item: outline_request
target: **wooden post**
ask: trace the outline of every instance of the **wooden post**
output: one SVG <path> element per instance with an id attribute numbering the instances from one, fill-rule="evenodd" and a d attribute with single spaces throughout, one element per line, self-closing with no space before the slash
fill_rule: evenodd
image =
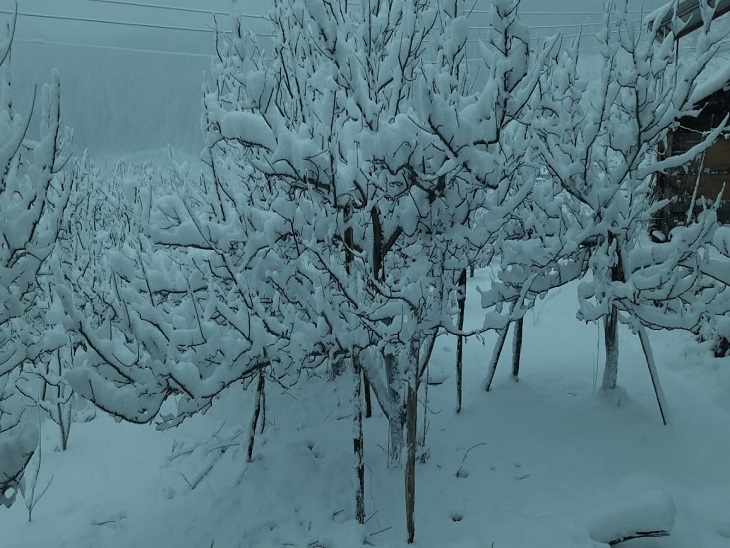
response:
<path id="1" fill-rule="evenodd" d="M 668 425 L 668 420 L 666 412 L 666 401 L 665 397 L 656 368 L 655 362 L 646 330 L 644 326 L 639 326 L 638 333 L 645 356 L 656 398 L 664 426 Z"/>
<path id="2" fill-rule="evenodd" d="M 493 350 L 493 354 L 488 367 L 487 377 L 484 386 L 485 391 L 490 391 L 492 382 L 496 371 L 497 364 L 501 355 L 507 335 L 509 327 L 508 323 L 504 328 L 498 331 L 498 339 Z"/>

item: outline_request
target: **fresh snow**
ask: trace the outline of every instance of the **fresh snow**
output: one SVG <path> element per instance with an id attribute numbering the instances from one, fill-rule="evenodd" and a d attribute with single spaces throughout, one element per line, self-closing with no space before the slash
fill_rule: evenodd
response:
<path id="1" fill-rule="evenodd" d="M 222 116 L 220 121 L 221 133 L 225 138 L 237 139 L 271 149 L 276 146 L 276 140 L 273 131 L 262 117 L 249 112 L 235 111 L 237 112 L 229 112 Z"/>
<path id="2" fill-rule="evenodd" d="M 627 387 L 609 401 L 599 394 L 599 326 L 576 321 L 576 283 L 550 293 L 526 318 L 521 381 L 511 381 L 508 344 L 490 394 L 480 390 L 495 335 L 466 343 L 464 411 L 455 415 L 454 338 L 443 335 L 437 342 L 433 365 L 444 384 L 429 386 L 427 450 L 417 469 L 416 547 L 499 548 L 583 548 L 607 546 L 595 541 L 637 527 L 673 529 L 671 537 L 631 541 L 626 547 L 717 548 L 730 545 L 730 421 L 730 358 L 712 360 L 689 335 L 650 332 L 671 412 L 672 425 L 661 424 L 638 337 L 622 330 L 619 385 Z M 315 379 L 291 389 L 268 383 L 266 432 L 257 440 L 253 462 L 245 463 L 244 435 L 229 441 L 249 423 L 253 390 L 230 389 L 206 415 L 193 417 L 178 428 L 158 433 L 153 427 L 118 423 L 99 411 L 95 420 L 73 426 L 67 452 L 59 452 L 55 425 L 45 423 L 40 486 L 54 480 L 27 523 L 26 507 L 19 503 L 0 513 L 3 548 L 73 547 L 78 548 L 153 546 L 160 548 L 322 547 L 333 548 L 370 545 L 395 548 L 405 546 L 401 471 L 387 469 L 387 426 L 378 409 L 366 423 L 366 525 L 356 525 L 348 439 L 352 431 L 349 402 L 350 381 L 346 374 L 335 390 L 328 381 Z M 469 281 L 466 327 L 480 325 L 483 315 L 475 285 L 488 286 L 492 273 L 488 268 Z M 224 446 L 232 444 L 193 491 L 190 487 Z"/>

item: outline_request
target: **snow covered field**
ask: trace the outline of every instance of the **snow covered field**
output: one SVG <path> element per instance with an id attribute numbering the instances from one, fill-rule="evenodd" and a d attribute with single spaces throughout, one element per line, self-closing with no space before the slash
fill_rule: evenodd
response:
<path id="1" fill-rule="evenodd" d="M 638 339 L 622 331 L 619 384 L 628 387 L 617 401 L 607 401 L 600 395 L 598 326 L 575 321 L 575 284 L 549 295 L 526 319 L 522 374 L 519 384 L 510 380 L 509 351 L 505 350 L 491 393 L 482 392 L 481 385 L 494 337 L 466 343 L 464 410 L 455 414 L 454 339 L 443 335 L 437 342 L 432 371 L 442 371 L 447 381 L 429 388 L 427 451 L 417 470 L 417 546 L 467 548 L 596 547 L 588 533 L 618 512 L 620 524 L 632 516 L 648 520 L 658 507 L 651 497 L 672 496 L 677 517 L 671 537 L 630 541 L 625 546 L 650 548 L 730 547 L 730 358 L 713 359 L 688 335 L 651 333 L 670 408 L 670 426 L 662 426 Z M 404 547 L 402 471 L 386 469 L 387 426 L 378 411 L 366 423 L 366 448 L 366 524 L 360 527 L 354 520 L 351 452 L 345 451 L 351 431 L 349 395 L 350 382 L 346 375 L 338 391 L 318 380 L 288 390 L 269 383 L 266 430 L 257 445 L 253 462 L 247 465 L 241 439 L 234 443 L 194 490 L 188 486 L 216 453 L 201 450 L 170 460 L 173 450 L 206 440 L 225 423 L 213 448 L 226 445 L 226 433 L 245 427 L 251 410 L 250 395 L 234 388 L 204 416 L 194 418 L 172 431 L 158 432 L 151 427 L 117 423 L 100 411 L 92 422 L 75 425 L 67 453 L 58 452 L 58 432 L 49 426 L 44 433 L 40 486 L 54 479 L 29 522 L 22 501 L 0 514 L 3 548 L 84 547 L 226 548 L 295 546 L 304 548 L 361 546 L 364 541 L 378 547 Z M 481 313 L 473 286 L 488 284 L 490 272 L 485 269 L 470 282 L 466 326 L 480 324 Z"/>
<path id="2" fill-rule="evenodd" d="M 698 190 L 705 156 L 730 127 L 714 117 L 688 151 L 672 145 L 671 134 L 730 81 L 730 64 L 719 54 L 725 29 L 705 3 L 692 47 L 678 48 L 679 14 L 668 5 L 641 23 L 627 6 L 605 14 L 593 53 L 577 36 L 550 37 L 535 48 L 513 0 L 489 1 L 485 25 L 474 25 L 462 0 L 341 3 L 337 0 L 276 1 L 264 43 L 244 31 L 254 14 L 236 12 L 218 37 L 203 91 L 190 91 L 189 71 L 170 81 L 156 61 L 135 75 L 159 95 L 144 109 L 125 108 L 122 100 L 140 87 L 132 79 L 108 92 L 86 90 L 111 110 L 81 123 L 81 144 L 103 129 L 89 152 L 75 154 L 57 70 L 20 111 L 8 62 L 15 27 L 31 15 L 14 16 L 0 48 L 0 239 L 0 505 L 0 548 L 214 548 L 403 546 L 473 548 L 730 547 L 730 228 L 718 226 L 716 210 Z M 654 241 L 648 234 L 666 203 L 658 201 L 659 176 L 689 167 L 699 173 L 685 221 Z M 519 383 L 511 376 L 507 326 L 516 321 L 525 331 Z M 364 419 L 363 385 L 372 388 L 374 416 Z M 171 132 L 180 138 L 161 149 L 157 140 Z M 134 125 L 131 148 L 119 121 Z M 475 31 L 485 31 L 474 58 Z M 95 0 L 123 7 L 145 4 Z M 505 348 L 494 379 L 495 358 Z M 78 104 L 89 96 L 71 91 Z M 145 111 L 163 111 L 163 122 Z"/>

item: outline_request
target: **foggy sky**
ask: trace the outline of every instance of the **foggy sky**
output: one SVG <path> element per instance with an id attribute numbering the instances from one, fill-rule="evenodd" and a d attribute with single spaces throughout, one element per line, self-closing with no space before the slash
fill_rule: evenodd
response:
<path id="1" fill-rule="evenodd" d="M 30 15 L 19 17 L 14 44 L 12 68 L 14 98 L 20 106 L 31 102 L 34 85 L 46 82 L 52 69 L 60 70 L 62 86 L 62 117 L 74 129 L 76 150 L 125 153 L 163 147 L 169 144 L 195 153 L 202 147 L 201 118 L 201 85 L 213 51 L 213 11 L 223 12 L 218 17 L 219 27 L 227 29 L 231 0 L 121 0 L 142 6 L 125 5 L 101 0 L 19 0 L 20 13 Z M 595 33 L 603 11 L 603 0 L 522 0 L 522 12 L 524 21 L 533 27 L 532 37 L 552 35 L 562 31 L 565 36 L 575 35 L 580 27 L 584 35 Z M 268 33 L 268 22 L 260 16 L 270 10 L 271 0 L 238 0 L 239 12 L 253 16 L 246 19 L 248 29 L 258 33 Z M 663 4 L 664 0 L 628 0 L 634 20 Z M 471 22 L 474 28 L 484 24 L 478 12 L 487 8 L 489 0 L 479 0 Z M 166 6 L 200 9 L 206 13 L 186 13 L 151 7 Z M 188 30 L 102 23 L 101 20 L 167 27 L 181 27 Z M 8 14 L 14 6 L 14 0 L 0 0 L 0 10 Z M 66 18 L 94 19 L 100 21 L 75 21 Z M 41 18 L 36 15 L 56 16 L 62 19 Z M 472 33 L 477 38 L 480 31 L 474 29 Z"/>
<path id="2" fill-rule="evenodd" d="M 147 6 L 125 5 L 101 0 L 21 0 L 20 12 L 65 17 L 74 17 L 201 29 L 209 29 L 213 21 L 212 12 L 229 13 L 232 0 L 120 0 Z M 22 39 L 58 40 L 88 43 L 109 43 L 133 47 L 154 47 L 166 50 L 200 52 L 209 52 L 210 37 L 206 33 L 131 27 L 99 23 L 45 19 L 34 17 L 21 17 L 17 36 Z M 599 20 L 604 7 L 604 0 L 523 0 L 521 6 L 523 16 L 529 25 L 551 25 L 576 24 Z M 266 15 L 271 5 L 271 0 L 238 0 L 239 11 L 256 16 Z M 652 11 L 667 0 L 628 0 L 629 9 L 640 19 L 640 10 Z M 252 18 L 247 20 L 251 31 L 266 32 L 267 25 L 264 20 Z M 187 13 L 164 10 L 154 6 L 182 7 L 203 10 L 209 13 Z M 12 10 L 13 0 L 0 0 L 0 8 L 6 11 Z M 484 9 L 489 4 L 489 0 L 478 0 L 476 10 Z M 226 15 L 219 15 L 220 25 L 226 25 Z"/>

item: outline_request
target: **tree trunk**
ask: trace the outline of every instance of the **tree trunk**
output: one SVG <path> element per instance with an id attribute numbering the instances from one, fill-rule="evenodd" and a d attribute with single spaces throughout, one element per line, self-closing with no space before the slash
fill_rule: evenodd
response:
<path id="1" fill-rule="evenodd" d="M 367 384 L 367 379 L 362 370 L 359 353 L 356 349 L 351 349 L 351 355 L 353 382 L 353 445 L 355 464 L 355 473 L 356 491 L 355 496 L 356 518 L 359 524 L 364 524 L 365 520 L 364 497 L 365 497 L 363 452 L 364 448 L 362 400 L 362 377 L 365 377 Z M 352 226 L 347 226 L 344 236 L 345 246 L 345 264 L 347 273 L 350 274 L 350 267 L 354 257 L 354 236 Z M 350 220 L 350 212 L 347 207 L 344 217 L 348 224 Z M 369 388 L 366 383 L 366 389 L 369 394 Z"/>
<path id="2" fill-rule="evenodd" d="M 64 386 L 69 392 L 72 390 L 60 381 L 57 385 L 56 397 L 58 418 L 58 424 L 60 429 L 61 447 L 61 451 L 66 451 L 68 447 L 68 441 L 72 424 L 72 420 L 74 408 L 73 401 L 73 394 L 69 393 L 68 398 L 64 398 Z M 60 350 L 56 353 L 58 368 L 57 373 L 60 379 L 63 375 L 63 370 Z M 44 393 L 47 384 L 44 380 Z"/>
<path id="3" fill-rule="evenodd" d="M 456 412 L 460 413 L 462 405 L 463 364 L 463 349 L 464 337 L 458 334 L 457 341 L 456 372 L 457 377 L 456 381 L 457 387 L 457 405 Z M 460 274 L 458 284 L 459 291 L 458 304 L 459 311 L 458 324 L 458 330 L 462 332 L 464 324 L 466 296 L 467 272 L 465 268 Z"/>
<path id="4" fill-rule="evenodd" d="M 388 384 L 388 390 L 390 397 L 389 430 L 389 451 L 388 464 L 389 468 L 402 468 L 402 453 L 405 442 L 403 432 L 405 417 L 402 399 L 400 394 L 396 387 L 399 377 L 397 359 L 392 355 L 387 355 L 384 357 L 386 365 L 386 376 Z"/>
<path id="5" fill-rule="evenodd" d="M 260 393 L 260 410 L 259 429 L 259 433 L 263 433 L 265 428 L 266 418 L 266 397 L 265 382 L 265 378 L 262 373 L 263 380 L 261 380 L 262 386 Z"/>
<path id="6" fill-rule="evenodd" d="M 609 314 L 604 317 L 605 360 L 604 374 L 601 388 L 605 391 L 615 388 L 617 383 L 618 360 L 619 354 L 618 327 L 618 309 L 612 305 Z"/>
<path id="7" fill-rule="evenodd" d="M 502 352 L 509 328 L 509 323 L 504 328 L 498 331 L 498 338 L 493 351 L 492 357 L 490 361 L 484 387 L 485 391 L 490 391 L 492 382 L 495 374 L 497 365 Z"/>
<path id="8" fill-rule="evenodd" d="M 424 449 L 426 444 L 426 439 L 428 427 L 428 418 L 429 376 L 428 368 L 426 371 L 426 381 L 424 385 L 423 408 L 422 426 L 421 435 L 418 440 L 418 444 Z"/>
<path id="9" fill-rule="evenodd" d="M 362 373 L 359 358 L 353 355 L 353 415 L 354 419 L 353 428 L 353 444 L 355 464 L 355 470 L 356 492 L 355 498 L 356 518 L 359 524 L 364 524 L 365 520 L 364 495 L 365 490 L 364 481 L 364 464 L 363 459 L 364 443 L 363 432 L 362 389 Z"/>
<path id="10" fill-rule="evenodd" d="M 256 428 L 261 412 L 262 394 L 264 390 L 264 377 L 263 372 L 259 372 L 259 376 L 257 386 L 254 402 L 254 411 L 252 415 L 249 432 L 249 437 L 247 447 L 247 461 L 251 463 L 254 446 L 256 432 Z"/>
<path id="11" fill-rule="evenodd" d="M 607 391 L 615 388 L 617 383 L 619 351 L 618 326 L 618 308 L 612 304 L 608 314 L 604 318 L 604 335 L 606 356 L 602 386 L 603 391 Z M 608 245 L 609 249 L 615 248 L 615 263 L 611 269 L 611 281 L 616 281 L 623 282 L 625 278 L 623 269 L 622 252 L 614 235 L 608 234 Z"/>
<path id="12" fill-rule="evenodd" d="M 417 435 L 416 431 L 417 425 L 417 380 L 414 373 L 413 379 L 409 383 L 407 392 L 406 409 L 407 451 L 407 459 L 405 473 L 405 489 L 406 517 L 408 536 L 408 544 L 413 543 L 415 535 L 415 473 L 417 442 Z"/>
<path id="13" fill-rule="evenodd" d="M 521 318 L 515 322 L 514 327 L 512 370 L 513 379 L 517 382 L 520 368 L 521 355 L 523 339 L 523 324 L 524 318 Z"/>
<path id="14" fill-rule="evenodd" d="M 364 386 L 365 398 L 365 418 L 372 418 L 372 407 L 371 388 L 369 380 L 367 374 L 363 371 Z"/>

